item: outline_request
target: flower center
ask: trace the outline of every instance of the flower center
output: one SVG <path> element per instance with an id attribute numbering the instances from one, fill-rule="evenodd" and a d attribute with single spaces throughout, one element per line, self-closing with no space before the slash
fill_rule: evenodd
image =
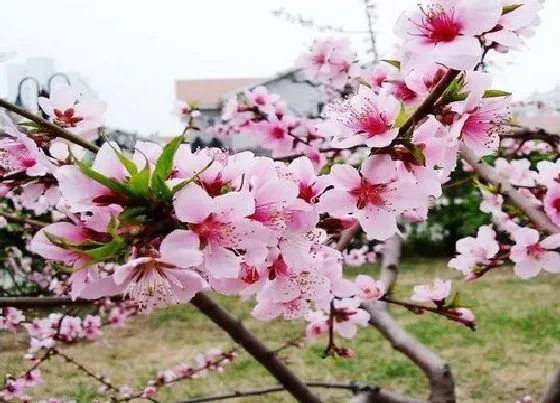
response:
<path id="1" fill-rule="evenodd" d="M 253 284 L 259 280 L 260 276 L 257 270 L 254 266 L 243 265 L 241 272 L 240 279 L 246 283 L 249 284 Z"/>
<path id="2" fill-rule="evenodd" d="M 385 133 L 389 127 L 386 122 L 380 114 L 375 111 L 374 113 L 370 113 L 360 118 L 359 124 L 360 128 L 363 132 L 367 133 L 368 137 L 371 137 Z"/>
<path id="3" fill-rule="evenodd" d="M 421 23 L 418 27 L 422 35 L 426 37 L 429 42 L 436 44 L 441 42 L 448 43 L 453 41 L 456 37 L 460 35 L 463 27 L 461 23 L 456 20 L 454 10 L 444 10 L 442 7 L 437 9 L 432 9 L 427 12 L 423 10 L 424 16 Z"/>
<path id="4" fill-rule="evenodd" d="M 298 198 L 302 199 L 308 203 L 311 203 L 313 198 L 315 197 L 315 193 L 311 185 L 308 185 L 303 183 L 299 183 L 299 191 Z"/>
<path id="5" fill-rule="evenodd" d="M 289 269 L 288 267 L 281 256 L 277 259 L 276 259 L 270 268 L 269 275 L 269 279 L 273 281 L 276 277 L 280 275 L 287 276 L 289 275 Z"/>
<path id="6" fill-rule="evenodd" d="M 325 64 L 326 60 L 325 56 L 323 53 L 319 53 L 314 55 L 313 54 L 312 60 L 314 64 L 321 65 Z"/>
<path id="7" fill-rule="evenodd" d="M 271 131 L 271 136 L 276 139 L 280 139 L 284 138 L 285 134 L 285 129 L 279 126 L 275 126 Z"/>
<path id="8" fill-rule="evenodd" d="M 538 260 L 542 259 L 544 255 L 545 251 L 539 244 L 533 244 L 535 245 L 530 245 L 527 249 L 527 255 L 532 258 Z"/>
<path id="9" fill-rule="evenodd" d="M 76 127 L 79 122 L 83 120 L 83 118 L 78 116 L 74 116 L 75 112 L 73 108 L 69 108 L 64 111 L 58 109 L 54 109 L 55 116 L 54 123 L 59 126 L 66 128 L 71 127 Z"/>
<path id="10" fill-rule="evenodd" d="M 371 184 L 362 178 L 362 181 L 359 187 L 355 189 L 350 192 L 354 197 L 358 199 L 357 205 L 358 209 L 363 209 L 366 205 L 370 204 L 375 205 L 380 205 L 384 203 L 383 195 L 386 185 L 382 184 Z"/>
<path id="11" fill-rule="evenodd" d="M 560 198 L 558 198 L 554 200 L 552 204 L 554 209 L 558 212 L 560 213 Z"/>
<path id="12" fill-rule="evenodd" d="M 191 229 L 198 234 L 203 244 L 207 244 L 214 238 L 219 235 L 223 224 L 217 221 L 211 215 L 200 223 L 191 225 Z"/>
<path id="13" fill-rule="evenodd" d="M 261 106 L 265 106 L 266 104 L 266 99 L 262 96 L 258 95 L 260 96 L 255 97 L 254 101 L 256 105 Z"/>
<path id="14" fill-rule="evenodd" d="M 395 85 L 395 90 L 394 94 L 396 98 L 404 102 L 410 102 L 414 101 L 417 97 L 417 93 L 407 87 L 405 82 L 403 81 L 398 81 L 394 83 Z"/>

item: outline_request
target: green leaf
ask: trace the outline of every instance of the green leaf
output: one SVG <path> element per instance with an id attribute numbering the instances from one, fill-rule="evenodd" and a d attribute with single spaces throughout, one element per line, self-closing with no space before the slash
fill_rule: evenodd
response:
<path id="1" fill-rule="evenodd" d="M 213 164 L 214 160 L 211 160 L 208 164 L 199 171 L 194 174 L 193 176 L 182 182 L 178 184 L 173 187 L 172 192 L 173 195 L 177 192 L 179 191 L 187 185 L 191 183 L 195 180 Z"/>
<path id="2" fill-rule="evenodd" d="M 89 265 L 99 262 L 108 260 L 108 259 L 113 257 L 117 254 L 127 246 L 127 244 L 125 240 L 119 237 L 114 239 L 110 242 L 102 246 L 97 248 L 89 249 L 84 252 L 92 259 L 86 264 Z"/>
<path id="3" fill-rule="evenodd" d="M 42 129 L 42 126 L 32 121 L 26 121 L 18 123 L 19 126 L 22 126 L 28 129 L 34 130 L 41 129 Z"/>
<path id="4" fill-rule="evenodd" d="M 196 99 L 191 99 L 193 100 L 188 100 L 186 103 L 189 107 L 191 110 L 198 109 L 200 104 L 200 101 Z"/>
<path id="5" fill-rule="evenodd" d="M 490 89 L 484 92 L 483 98 L 487 98 L 504 97 L 509 96 L 512 94 L 509 92 L 504 91 L 500 90 Z"/>
<path id="6" fill-rule="evenodd" d="M 522 6 L 522 4 L 511 4 L 503 7 L 502 11 L 502 15 L 504 15 L 510 13 L 514 11 L 518 8 Z"/>
<path id="7" fill-rule="evenodd" d="M 365 80 L 365 79 L 359 77 L 355 79 L 357 80 L 355 81 L 358 81 L 360 85 L 363 85 L 369 88 L 371 88 L 371 87 L 370 83 Z"/>
<path id="8" fill-rule="evenodd" d="M 125 184 L 116 181 L 94 170 L 74 157 L 74 161 L 82 173 L 95 181 L 108 188 L 114 192 L 119 194 L 129 196 L 133 196 L 133 195 Z"/>
<path id="9" fill-rule="evenodd" d="M 150 177 L 150 173 L 149 164 L 146 164 L 143 170 L 135 174 L 130 177 L 127 183 L 129 190 L 137 196 L 143 198 L 147 198 L 149 191 Z"/>
<path id="10" fill-rule="evenodd" d="M 453 81 L 448 87 L 445 91 L 442 97 L 445 103 L 452 102 L 458 100 L 463 96 L 460 92 L 463 88 L 465 84 L 463 75 Z M 465 98 L 466 100 L 466 95 Z"/>
<path id="11" fill-rule="evenodd" d="M 401 64 L 402 63 L 398 60 L 384 59 L 380 60 L 382 61 L 392 65 L 398 69 L 400 70 Z"/>
<path id="12" fill-rule="evenodd" d="M 412 143 L 409 143 L 405 145 L 407 149 L 411 152 L 415 159 L 416 164 L 421 166 L 425 166 L 426 162 L 426 160 L 425 156 L 422 151 L 419 147 Z"/>
<path id="13" fill-rule="evenodd" d="M 122 211 L 119 216 L 119 220 L 122 222 L 128 222 L 132 221 L 136 222 L 144 220 L 146 216 L 146 207 L 142 206 L 138 206 L 136 207 L 129 207 Z"/>
<path id="14" fill-rule="evenodd" d="M 45 231 L 44 232 L 45 237 L 53 244 L 61 248 L 68 249 L 83 251 L 86 248 L 95 246 L 102 245 L 102 243 L 90 240 L 82 242 L 76 243 L 77 242 L 72 242 L 64 238 L 59 237 L 49 232 Z"/>
<path id="15" fill-rule="evenodd" d="M 173 139 L 172 141 L 165 145 L 161 154 L 156 163 L 152 180 L 152 189 L 158 199 L 168 201 L 172 198 L 173 194 L 169 189 L 165 182 L 169 176 L 172 170 L 173 160 L 177 150 L 184 139 L 183 134 Z"/>
<path id="16" fill-rule="evenodd" d="M 446 308 L 458 308 L 462 306 L 461 301 L 461 297 L 459 292 L 455 292 L 450 302 L 445 305 Z"/>
<path id="17" fill-rule="evenodd" d="M 407 111 L 405 106 L 403 102 L 401 102 L 400 110 L 395 122 L 395 127 L 398 128 L 402 127 L 406 121 L 407 119 Z"/>
<path id="18" fill-rule="evenodd" d="M 138 171 L 136 164 L 127 157 L 115 147 L 113 145 L 109 139 L 104 133 L 103 137 L 108 145 L 112 148 L 121 163 L 126 169 L 130 175 L 135 175 Z"/>
<path id="19" fill-rule="evenodd" d="M 120 238 L 117 232 L 118 223 L 114 216 L 112 214 L 107 227 L 107 233 L 109 233 L 113 239 L 118 238 Z"/>
<path id="20" fill-rule="evenodd" d="M 51 263 L 50 266 L 55 269 L 56 272 L 59 273 L 66 274 L 70 274 L 74 273 L 74 269 L 75 268 L 56 263 Z"/>
<path id="21" fill-rule="evenodd" d="M 460 92 L 462 93 L 458 93 L 453 96 L 453 99 L 450 100 L 450 102 L 458 101 L 462 101 L 466 100 L 470 93 L 471 92 Z"/>

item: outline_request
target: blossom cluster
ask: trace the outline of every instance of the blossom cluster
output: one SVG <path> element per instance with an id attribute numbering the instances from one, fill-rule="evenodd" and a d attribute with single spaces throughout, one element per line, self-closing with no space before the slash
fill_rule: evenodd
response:
<path id="1" fill-rule="evenodd" d="M 336 39 L 330 38 L 326 38 L 314 42 L 309 52 L 303 53 L 298 59 L 296 63 L 297 67 L 301 69 L 306 79 L 318 83 L 322 84 L 322 88 L 337 90 L 342 90 L 352 79 L 356 77 L 359 71 L 359 67 L 355 61 L 355 55 L 350 46 L 350 41 L 346 38 Z"/>
<path id="2" fill-rule="evenodd" d="M 0 396 L 4 401 L 9 401 L 16 399 L 22 402 L 26 402 L 31 401 L 31 397 L 26 394 L 26 390 L 37 386 L 42 383 L 41 373 L 39 369 L 34 369 L 32 370 L 26 371 L 22 377 L 16 378 L 8 376 L 3 389 L 0 392 Z"/>
<path id="3" fill-rule="evenodd" d="M 317 171 L 325 164 L 326 160 L 320 151 L 322 146 L 328 145 L 324 139 L 319 136 L 316 129 L 317 120 L 313 118 L 297 117 L 290 111 L 286 102 L 280 99 L 277 94 L 269 93 L 265 87 L 260 86 L 235 96 L 227 101 L 224 107 L 222 117 L 225 123 L 210 128 L 210 133 L 219 136 L 246 135 L 257 140 L 260 147 L 270 152 L 273 157 L 284 157 L 296 155 L 303 155 L 309 157 Z"/>
<path id="4" fill-rule="evenodd" d="M 2 192 L 16 209 L 51 214 L 52 222 L 33 235 L 29 248 L 63 272 L 70 273 L 71 297 L 93 299 L 110 296 L 129 296 L 144 312 L 163 305 L 188 302 L 199 292 L 210 290 L 257 300 L 252 314 L 259 319 L 308 319 L 308 334 L 319 335 L 332 328 L 347 338 L 370 319 L 359 304 L 387 298 L 388 286 L 364 275 L 353 281 L 343 278 L 343 263 L 375 258 L 362 252 L 343 253 L 330 245 L 340 231 L 357 222 L 371 240 L 386 240 L 399 232 L 400 221 L 425 221 L 428 210 L 455 168 L 459 149 L 466 146 L 480 158 L 494 153 L 500 145 L 500 135 L 506 129 L 509 93 L 491 88 L 491 77 L 477 68 L 488 50 L 515 49 L 536 21 L 541 2 L 532 0 L 516 3 L 506 0 L 443 0 L 426 2 L 401 15 L 395 30 L 400 40 L 393 57 L 358 71 L 346 41 L 331 39 L 316 42 L 311 51 L 300 58 L 299 65 L 307 78 L 339 92 L 317 118 L 294 117 L 286 103 L 263 87 L 247 90 L 228 101 L 222 114 L 226 124 L 212 128 L 215 134 L 232 135 L 249 132 L 273 157 L 208 148 L 193 151 L 182 134 L 165 145 L 140 140 L 130 154 L 107 140 L 93 157 L 82 146 L 44 134 L 34 123 L 17 126 L 4 116 L 4 135 L 0 140 L 0 167 L 3 175 Z M 82 140 L 98 134 L 105 106 L 102 102 L 77 98 L 69 87 L 60 87 L 39 102 L 50 122 Z M 554 222 L 560 221 L 560 165 L 548 162 L 539 164 L 540 179 L 530 172 L 528 163 L 497 159 L 496 170 L 518 188 L 545 186 L 544 208 Z M 494 230 L 483 226 L 477 236 L 462 240 L 452 265 L 468 275 L 478 266 L 489 266 L 501 260 Z M 525 260 L 556 260 L 556 242 L 515 231 L 517 245 L 511 248 L 510 258 L 516 261 L 519 274 L 536 269 Z M 99 320 L 63 317 L 55 332 L 66 339 L 99 335 Z M 438 283 L 431 287 L 417 288 L 414 299 L 434 302 L 436 306 L 449 295 L 447 283 Z M 40 347 L 51 342 L 54 319 L 37 322 L 32 335 Z M 448 318 L 464 323 L 471 322 L 465 309 L 455 304 L 443 311 Z M 194 104 L 181 104 L 175 111 L 190 122 L 201 114 Z M 502 201 L 489 198 L 483 208 L 499 218 Z M 112 310 L 108 321 L 117 327 L 126 320 L 126 312 Z M 423 105 L 433 92 L 438 94 L 432 105 Z M 525 190 L 539 202 L 537 191 Z M 504 224 L 511 226 L 510 215 Z"/>
<path id="5" fill-rule="evenodd" d="M 377 260 L 378 254 L 382 253 L 383 248 L 383 244 L 378 244 L 372 249 L 367 245 L 362 246 L 361 248 L 358 248 L 347 250 L 342 251 L 343 261 L 346 266 L 355 267 L 359 267 L 367 263 L 374 264 Z"/>
<path id="6" fill-rule="evenodd" d="M 184 363 L 177 364 L 172 368 L 158 371 L 156 378 L 148 381 L 146 387 L 138 395 L 143 398 L 153 398 L 156 394 L 159 388 L 166 386 L 178 381 L 184 380 L 195 379 L 207 376 L 210 372 L 223 372 L 225 366 L 229 364 L 236 358 L 237 354 L 236 350 L 224 351 L 216 348 L 208 350 L 205 354 L 197 354 L 194 358 L 196 364 L 192 365 Z M 133 390 L 127 385 L 123 385 L 119 387 L 120 395 L 124 398 L 135 396 Z"/>
<path id="7" fill-rule="evenodd" d="M 514 271 L 517 276 L 523 279 L 534 277 L 543 269 L 553 273 L 559 272 L 560 268 L 560 245 L 557 234 L 542 239 L 537 229 L 524 227 L 521 218 L 513 211 L 506 211 L 508 206 L 501 194 L 495 188 L 481 186 L 482 201 L 480 205 L 481 211 L 490 214 L 492 222 L 497 230 L 507 235 L 508 240 L 500 244 L 497 240 L 497 233 L 489 226 L 484 226 L 479 229 L 477 238 L 469 237 L 459 240 L 455 246 L 459 255 L 449 262 L 449 267 L 462 271 L 467 279 L 477 278 L 491 268 L 500 266 L 507 258 L 514 263 Z M 497 158 L 495 162 L 495 172 L 498 177 L 514 186 L 529 202 L 538 208 L 542 208 L 553 223 L 560 224 L 559 214 L 555 204 L 560 205 L 560 166 L 559 162 L 539 161 L 533 171 L 530 161 L 526 159 L 513 159 L 509 161 L 504 158 Z"/>

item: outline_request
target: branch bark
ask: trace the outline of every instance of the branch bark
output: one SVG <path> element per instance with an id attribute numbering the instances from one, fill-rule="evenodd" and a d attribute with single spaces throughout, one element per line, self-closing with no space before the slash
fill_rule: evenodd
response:
<path id="1" fill-rule="evenodd" d="M 449 69 L 444 76 L 433 89 L 431 92 L 417 108 L 411 116 L 407 120 L 399 130 L 399 137 L 404 136 L 411 127 L 423 118 L 432 112 L 437 100 L 443 95 L 445 91 L 460 73 L 458 70 Z"/>
<path id="2" fill-rule="evenodd" d="M 242 322 L 237 319 L 224 310 L 206 294 L 202 293 L 198 293 L 190 302 L 227 333 L 270 372 L 298 402 L 315 403 L 321 403 L 319 397 L 312 393 L 308 387 L 278 359 L 278 357 L 261 342 L 250 332 L 246 329 Z"/>
<path id="3" fill-rule="evenodd" d="M 560 402 L 560 367 L 554 374 L 550 382 L 547 390 L 542 400 L 542 403 L 556 403 Z"/>
<path id="4" fill-rule="evenodd" d="M 92 305 L 95 301 L 83 299 L 79 299 L 72 301 L 70 297 L 64 297 L 38 296 L 36 297 L 0 297 L 0 308 L 7 307 L 13 307 L 18 309 L 39 308 L 48 308 L 65 306 L 70 305 Z"/>
<path id="5" fill-rule="evenodd" d="M 379 388 L 372 388 L 368 386 L 364 386 L 354 383 L 319 382 L 306 382 L 305 385 L 311 388 L 321 388 L 347 390 L 355 393 L 367 391 L 378 398 L 378 400 L 371 400 L 371 402 L 398 403 L 425 403 L 420 400 L 408 398 L 392 392 L 389 392 Z M 287 390 L 283 385 L 270 387 L 246 391 L 236 391 L 220 395 L 212 396 L 205 396 L 181 401 L 175 403 L 199 403 L 224 400 L 253 396 L 259 396 L 271 393 L 279 392 Z"/>
<path id="6" fill-rule="evenodd" d="M 65 129 L 50 122 L 37 115 L 17 106 L 9 101 L 0 98 L 0 107 L 4 108 L 32 121 L 43 127 L 47 132 L 47 133 L 53 137 L 59 137 L 67 140 L 75 144 L 79 145 L 92 152 L 95 153 L 99 150 L 99 147 L 86 141 L 82 138 L 73 134 Z"/>
<path id="7" fill-rule="evenodd" d="M 435 403 L 451 403 L 456 402 L 454 382 L 450 366 L 440 357 L 418 341 L 396 322 L 389 312 L 386 303 L 378 301 L 362 305 L 371 316 L 370 325 L 374 326 L 390 343 L 394 349 L 404 354 L 424 372 L 428 378 L 431 391 L 429 401 Z M 381 273 L 381 280 L 386 284 L 388 289 L 395 283 L 398 273 L 398 265 L 400 257 L 401 241 L 397 234 L 387 240 L 385 247 Z M 377 400 L 368 400 L 367 393 L 365 402 L 371 402 Z"/>
<path id="8" fill-rule="evenodd" d="M 50 223 L 46 222 L 32 219 L 24 217 L 21 217 L 14 214 L 9 213 L 2 211 L 0 211 L 0 216 L 3 216 L 6 220 L 23 224 L 27 224 L 40 228 L 47 226 Z"/>
<path id="9" fill-rule="evenodd" d="M 519 192 L 507 181 L 500 178 L 493 167 L 482 162 L 479 159 L 467 146 L 461 144 L 460 151 L 461 157 L 470 165 L 472 166 L 475 172 L 491 184 L 499 186 L 500 192 L 505 195 L 526 214 L 536 227 L 538 229 L 551 235 L 560 232 L 560 228 L 553 223 L 544 212 L 539 209 L 528 199 Z"/>

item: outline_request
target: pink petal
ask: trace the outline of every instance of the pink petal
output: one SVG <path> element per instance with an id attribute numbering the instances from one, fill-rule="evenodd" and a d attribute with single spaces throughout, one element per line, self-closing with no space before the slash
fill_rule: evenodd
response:
<path id="1" fill-rule="evenodd" d="M 248 192 L 241 191 L 239 192 L 232 192 L 218 196 L 214 200 L 214 205 L 213 212 L 217 213 L 221 222 L 232 221 L 237 221 L 241 220 L 255 212 L 255 203 L 253 195 Z"/>
<path id="2" fill-rule="evenodd" d="M 173 204 L 178 219 L 183 222 L 194 223 L 199 223 L 205 220 L 209 216 L 212 211 L 213 200 L 203 188 L 195 184 L 189 184 L 180 191 L 176 193 Z"/>
<path id="3" fill-rule="evenodd" d="M 239 273 L 241 258 L 232 251 L 221 247 L 212 247 L 208 246 L 204 251 L 204 265 L 210 274 L 218 278 L 227 277 L 237 277 Z"/>
<path id="4" fill-rule="evenodd" d="M 354 212 L 357 206 L 357 201 L 351 194 L 346 191 L 334 189 L 326 192 L 322 195 L 318 204 L 318 208 L 320 212 L 327 212 L 332 215 L 336 216 L 340 216 Z"/>
<path id="5" fill-rule="evenodd" d="M 538 261 L 532 259 L 529 259 L 518 262 L 514 267 L 514 271 L 517 276 L 522 279 L 526 279 L 534 277 L 538 275 L 540 271 L 541 267 Z"/>
<path id="6" fill-rule="evenodd" d="M 385 210 L 379 209 L 373 206 L 369 205 L 364 209 L 358 211 L 357 215 L 359 222 L 362 227 L 368 234 L 370 236 L 378 240 L 385 240 L 398 232 L 398 229 L 395 215 Z"/>
<path id="7" fill-rule="evenodd" d="M 396 164 L 394 163 L 389 155 L 376 155 L 367 158 L 362 164 L 361 171 L 362 175 L 367 178 L 369 183 L 376 184 L 388 183 L 396 177 L 397 171 Z"/>
<path id="8" fill-rule="evenodd" d="M 202 251 L 199 250 L 200 245 L 200 241 L 197 234 L 192 231 L 182 230 L 175 230 L 166 236 L 160 245 L 161 259 L 178 267 L 185 268 L 198 266 L 202 263 L 203 257 Z"/>
<path id="9" fill-rule="evenodd" d="M 357 170 L 351 166 L 346 164 L 335 164 L 331 169 L 329 177 L 333 185 L 338 188 L 346 190 L 351 190 L 355 188 L 360 184 L 361 180 L 360 176 Z"/>

